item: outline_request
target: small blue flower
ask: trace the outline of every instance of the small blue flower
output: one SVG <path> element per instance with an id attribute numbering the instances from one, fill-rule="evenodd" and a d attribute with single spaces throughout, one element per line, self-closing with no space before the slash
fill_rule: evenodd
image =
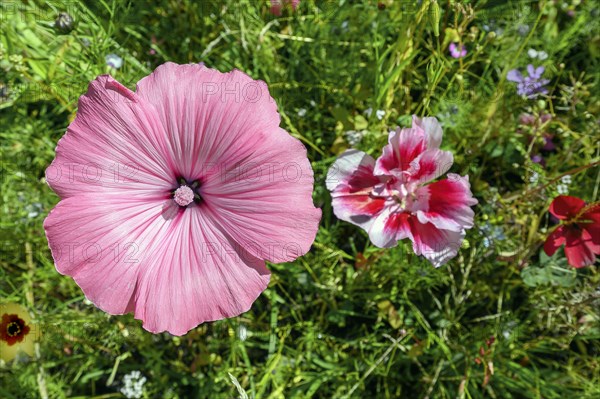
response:
<path id="1" fill-rule="evenodd" d="M 528 77 L 523 76 L 519 70 L 515 69 L 508 72 L 507 77 L 508 80 L 517 83 L 517 88 L 518 94 L 526 97 L 530 99 L 537 97 L 540 94 L 547 94 L 549 90 L 544 86 L 549 83 L 549 79 L 542 79 L 541 77 L 545 70 L 546 69 L 542 66 L 535 68 L 531 63 L 527 67 Z"/>
<path id="2" fill-rule="evenodd" d="M 108 54 L 105 58 L 106 64 L 110 67 L 114 68 L 115 69 L 120 69 L 123 64 L 123 59 L 119 56 L 115 54 Z"/>

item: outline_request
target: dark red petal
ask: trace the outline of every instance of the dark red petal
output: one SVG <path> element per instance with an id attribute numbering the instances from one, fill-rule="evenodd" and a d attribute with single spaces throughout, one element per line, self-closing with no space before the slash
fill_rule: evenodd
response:
<path id="1" fill-rule="evenodd" d="M 565 243 L 566 239 L 564 235 L 564 228 L 566 227 L 561 225 L 550 234 L 546 240 L 544 246 L 544 252 L 549 256 L 555 255 L 554 254 L 559 247 Z"/>
<path id="2" fill-rule="evenodd" d="M 565 249 L 565 254 L 570 265 L 574 267 L 579 268 L 593 264 L 596 258 L 594 254 L 585 241 L 581 230 L 576 227 L 566 228 L 565 231 L 566 242 Z"/>
<path id="3" fill-rule="evenodd" d="M 589 248 L 592 253 L 600 255 L 600 245 L 598 236 L 600 232 L 598 228 L 595 230 L 591 228 L 584 228 L 582 231 L 582 239 L 587 247 Z"/>
<path id="4" fill-rule="evenodd" d="M 578 220 L 577 225 L 588 235 L 587 240 L 588 244 L 594 253 L 600 254 L 600 203 L 593 206 L 584 213 Z"/>
<path id="5" fill-rule="evenodd" d="M 574 218 L 585 205 L 585 202 L 579 198 L 571 196 L 560 195 L 555 198 L 552 202 L 549 208 L 550 213 L 559 219 L 566 220 Z"/>

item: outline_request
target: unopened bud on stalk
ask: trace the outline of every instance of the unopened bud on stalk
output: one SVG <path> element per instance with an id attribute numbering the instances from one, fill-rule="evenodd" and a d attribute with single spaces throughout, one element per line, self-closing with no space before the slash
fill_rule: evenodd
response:
<path id="1" fill-rule="evenodd" d="M 57 30 L 61 33 L 66 34 L 72 31 L 74 23 L 73 19 L 69 14 L 65 12 L 60 12 L 56 20 L 54 25 Z"/>
<path id="2" fill-rule="evenodd" d="M 431 8 L 429 12 L 430 19 L 433 29 L 435 37 L 439 37 L 439 30 L 440 12 L 440 8 L 437 2 L 437 0 L 431 0 L 430 6 Z"/>

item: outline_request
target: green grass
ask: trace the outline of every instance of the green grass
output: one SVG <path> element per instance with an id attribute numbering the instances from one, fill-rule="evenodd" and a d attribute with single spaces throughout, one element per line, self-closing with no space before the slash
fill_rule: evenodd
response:
<path id="1" fill-rule="evenodd" d="M 547 211 L 564 174 L 572 177 L 569 194 L 597 202 L 599 185 L 600 37 L 597 5 L 592 2 L 481 1 L 474 4 L 442 1 L 438 38 L 428 8 L 409 1 L 348 1 L 302 1 L 297 12 L 274 18 L 266 0 L 193 1 L 189 0 L 68 2 L 32 0 L 0 4 L 0 143 L 2 166 L 0 240 L 2 244 L 0 295 L 3 302 L 19 302 L 31 310 L 42 334 L 38 356 L 0 367 L 0 398 L 118 398 L 125 374 L 137 369 L 147 378 L 143 395 L 147 398 L 241 398 L 230 374 L 250 398 L 593 398 L 600 393 L 600 353 L 598 317 L 600 275 L 596 265 L 575 271 L 566 265 L 562 252 L 550 259 L 539 254 L 551 225 Z M 42 228 L 43 218 L 59 200 L 44 181 L 44 171 L 53 159 L 55 146 L 77 110 L 77 99 L 97 75 L 109 72 L 129 88 L 163 62 L 203 62 L 224 72 L 236 68 L 266 82 L 278 104 L 283 127 L 305 144 L 316 175 L 314 202 L 324 213 L 312 251 L 292 263 L 271 265 L 272 282 L 248 312 L 239 317 L 202 325 L 182 337 L 149 334 L 133 316 L 109 316 L 88 303 L 73 280 L 56 272 Z M 455 154 L 452 172 L 469 175 L 477 199 L 476 222 L 457 258 L 437 270 L 413 253 L 407 241 L 388 251 L 373 246 L 363 231 L 334 217 L 324 177 L 339 153 L 350 147 L 345 131 L 366 131 L 356 148 L 378 156 L 391 128 L 410 123 L 410 114 L 437 116 L 445 129 L 443 147 Z M 545 66 L 551 92 L 541 100 L 521 99 L 506 75 L 512 68 L 524 69 L 528 63 Z M 545 168 L 529 160 L 541 148 L 542 132 L 518 125 L 520 113 L 554 115 L 542 131 L 553 134 L 558 150 L 544 154 Z M 53 23 L 59 11 L 66 11 L 76 20 L 73 32 L 58 35 Z M 467 45 L 467 57 L 451 59 L 446 45 L 454 38 Z M 124 67 L 112 71 L 103 60 L 111 52 L 124 58 Z M 548 52 L 547 60 L 531 60 L 526 53 L 531 48 Z M 386 111 L 381 121 L 374 110 Z"/>

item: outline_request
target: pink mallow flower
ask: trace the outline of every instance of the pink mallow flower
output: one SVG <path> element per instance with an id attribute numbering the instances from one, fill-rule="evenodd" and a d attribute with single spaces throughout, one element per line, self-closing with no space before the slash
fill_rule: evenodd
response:
<path id="1" fill-rule="evenodd" d="M 295 10 L 300 2 L 300 0 L 271 0 L 271 8 L 270 10 L 273 15 L 277 16 L 281 16 L 282 14 L 283 9 L 288 6 L 291 6 L 292 9 Z"/>
<path id="2" fill-rule="evenodd" d="M 447 179 L 430 182 L 446 173 L 453 163 L 452 153 L 438 149 L 442 139 L 442 130 L 436 118 L 420 118 L 413 116 L 412 128 L 405 128 L 390 132 L 388 145 L 384 146 L 382 155 L 376 160 L 363 152 L 352 149 L 343 153 L 329 170 L 327 178 L 327 188 L 331 191 L 334 213 L 339 219 L 355 224 L 366 231 L 374 245 L 384 248 L 396 246 L 398 241 L 408 237 L 412 242 L 414 252 L 427 258 L 436 268 L 457 255 L 467 229 L 473 226 L 474 212 L 470 207 L 478 203 L 471 193 L 468 176 L 462 177 L 456 174 L 449 174 Z"/>
<path id="3" fill-rule="evenodd" d="M 80 97 L 77 116 L 57 146 L 56 157 L 45 173 L 47 181 L 61 199 L 45 220 L 44 226 L 57 270 L 72 277 L 88 299 L 101 309 L 114 315 L 132 312 L 148 331 L 182 335 L 201 323 L 235 316 L 247 311 L 269 283 L 270 273 L 264 262 L 288 262 L 307 252 L 315 237 L 321 213 L 312 203 L 313 173 L 303 145 L 279 126 L 280 116 L 264 82 L 254 80 L 238 70 L 222 73 L 199 64 L 181 65 L 166 63 L 138 82 L 134 92 L 105 74 L 90 83 L 87 93 Z"/>

